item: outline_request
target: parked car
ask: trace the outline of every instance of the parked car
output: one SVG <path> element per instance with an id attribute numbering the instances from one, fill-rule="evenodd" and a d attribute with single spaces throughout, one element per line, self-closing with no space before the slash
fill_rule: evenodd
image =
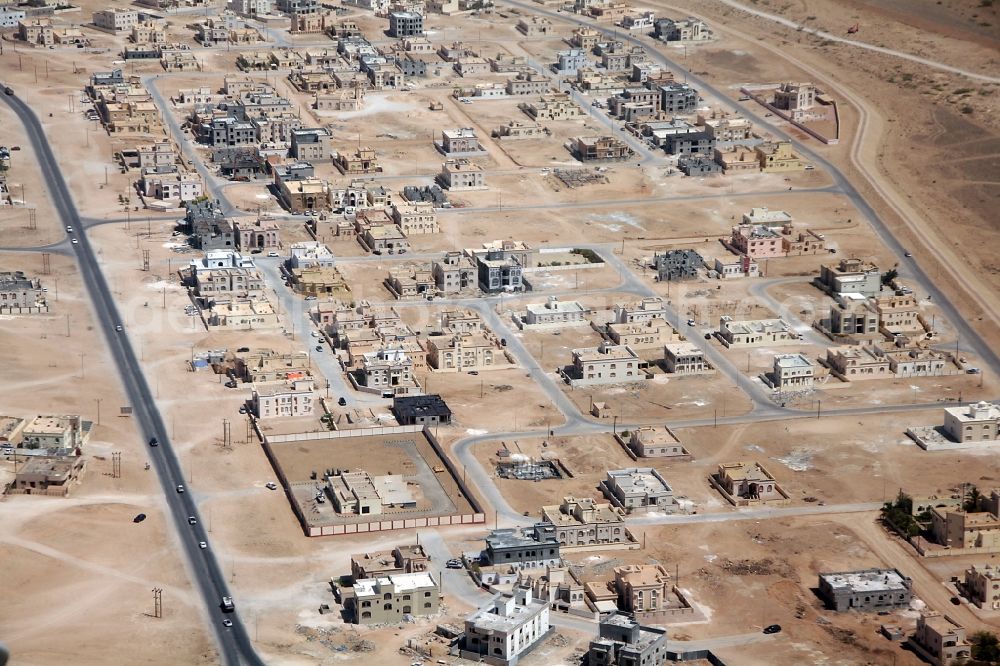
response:
<path id="1" fill-rule="evenodd" d="M 323 346 L 321 345 L 317 345 L 314 349 L 318 352 L 322 352 L 323 350 Z"/>
<path id="2" fill-rule="evenodd" d="M 133 519 L 133 523 L 139 523 L 145 520 L 146 518 L 146 514 L 142 513 L 138 513 Z"/>
<path id="3" fill-rule="evenodd" d="M 223 625 L 226 627 L 232 627 L 233 625 L 232 620 L 226 617 L 223 621 Z"/>
<path id="4" fill-rule="evenodd" d="M 453 569 L 461 569 L 463 565 L 461 559 L 454 558 L 447 560 L 446 564 L 446 568 Z"/>
<path id="5" fill-rule="evenodd" d="M 245 353 L 250 351 L 248 347 L 241 347 L 237 349 L 238 354 L 239 353 Z"/>
<path id="6" fill-rule="evenodd" d="M 341 406 L 346 406 L 347 402 L 345 397 L 341 396 L 338 400 L 338 405 Z"/>
<path id="7" fill-rule="evenodd" d="M 763 629 L 763 634 L 774 634 L 779 633 L 782 629 L 780 625 L 776 624 L 771 624 L 773 625 L 769 625 Z"/>
<path id="8" fill-rule="evenodd" d="M 270 490 L 276 490 L 278 485 L 274 482 L 267 482 L 265 485 L 266 488 Z"/>
<path id="9" fill-rule="evenodd" d="M 226 381 L 225 386 L 228 388 L 233 388 L 233 389 L 237 388 L 237 384 L 235 381 L 231 380 L 227 382 Z"/>
<path id="10" fill-rule="evenodd" d="M 475 376 L 479 375 L 479 372 L 477 370 L 473 370 L 468 372 L 469 375 L 473 375 Z"/>

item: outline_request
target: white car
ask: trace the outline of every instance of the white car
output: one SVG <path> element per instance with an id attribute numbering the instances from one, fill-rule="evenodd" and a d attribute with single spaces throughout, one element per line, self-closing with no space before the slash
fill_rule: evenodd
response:
<path id="1" fill-rule="evenodd" d="M 199 547 L 202 549 L 206 549 L 207 547 L 207 542 L 203 541 L 199 542 Z"/>
<path id="2" fill-rule="evenodd" d="M 69 233 L 73 233 L 73 227 L 71 226 L 67 226 L 66 228 L 66 232 Z"/>
<path id="3" fill-rule="evenodd" d="M 78 244 L 78 239 L 74 238 L 71 241 L 72 244 Z"/>
<path id="4" fill-rule="evenodd" d="M 272 258 L 276 258 L 280 256 L 278 252 L 272 251 L 268 253 L 267 256 Z"/>

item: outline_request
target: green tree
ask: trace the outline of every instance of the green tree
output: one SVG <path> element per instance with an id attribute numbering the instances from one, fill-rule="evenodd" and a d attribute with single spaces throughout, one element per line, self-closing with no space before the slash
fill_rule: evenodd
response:
<path id="1" fill-rule="evenodd" d="M 987 631 L 978 631 L 972 635 L 970 640 L 971 644 L 971 656 L 974 661 L 989 664 L 993 664 L 1000 661 L 1000 642 L 995 634 Z"/>
<path id="2" fill-rule="evenodd" d="M 971 486 L 971 489 L 966 492 L 963 505 L 963 509 L 968 512 L 975 512 L 979 510 L 979 504 L 982 496 L 981 493 L 976 486 Z"/>
<path id="3" fill-rule="evenodd" d="M 891 269 L 883 274 L 881 278 L 882 285 L 888 285 L 892 283 L 898 276 L 898 271 L 895 269 Z"/>

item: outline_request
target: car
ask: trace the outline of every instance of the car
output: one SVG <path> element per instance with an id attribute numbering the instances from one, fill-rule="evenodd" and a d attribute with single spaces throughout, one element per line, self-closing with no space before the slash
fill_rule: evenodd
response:
<path id="1" fill-rule="evenodd" d="M 197 524 L 197 520 L 194 516 L 190 516 L 189 515 L 188 520 L 189 525 L 195 525 Z"/>
<path id="2" fill-rule="evenodd" d="M 262 250 L 258 248 L 256 248 L 251 250 L 251 254 L 258 254 L 262 253 Z"/>
<path id="3" fill-rule="evenodd" d="M 71 238 L 71 243 L 75 245 L 79 243 L 78 239 L 74 238 L 72 240 Z"/>
<path id="4" fill-rule="evenodd" d="M 913 256 L 911 252 L 907 251 L 905 251 L 904 254 L 905 257 L 909 258 Z"/>
<path id="5" fill-rule="evenodd" d="M 241 347 L 237 349 L 238 354 L 239 353 L 245 353 L 250 351 L 248 347 Z"/>
<path id="6" fill-rule="evenodd" d="M 304 300 L 308 301 L 312 301 L 317 300 L 317 297 L 313 295 L 309 295 L 311 296 L 306 296 Z"/>
<path id="7" fill-rule="evenodd" d="M 272 258 L 276 258 L 280 256 L 278 252 L 273 251 L 269 251 L 271 252 L 268 252 L 267 256 Z"/>
<path id="8" fill-rule="evenodd" d="M 118 332 L 122 332 L 123 330 L 122 324 L 121 326 L 120 324 L 115 326 L 115 330 Z"/>
<path id="9" fill-rule="evenodd" d="M 154 447 L 158 446 L 158 439 L 155 437 L 149 439 L 149 446 Z"/>
<path id="10" fill-rule="evenodd" d="M 270 490 L 276 490 L 278 485 L 274 482 L 267 482 L 265 485 L 266 488 Z"/>
<path id="11" fill-rule="evenodd" d="M 133 519 L 133 523 L 139 523 L 145 520 L 146 518 L 146 514 L 142 513 L 138 513 Z"/>
<path id="12" fill-rule="evenodd" d="M 780 625 L 776 624 L 766 626 L 763 630 L 763 634 L 775 634 L 781 632 L 782 629 Z"/>
<path id="13" fill-rule="evenodd" d="M 687 323 L 688 326 L 694 326 L 696 325 L 696 321 L 693 319 L 688 319 L 686 323 Z"/>
<path id="14" fill-rule="evenodd" d="M 345 406 L 347 405 L 347 401 L 345 397 L 341 396 L 338 400 L 338 405 L 341 406 Z"/>
<path id="15" fill-rule="evenodd" d="M 981 372 L 979 368 L 975 367 L 971 367 L 966 370 L 967 375 L 968 374 L 978 374 Z"/>
<path id="16" fill-rule="evenodd" d="M 706 333 L 703 337 L 707 340 L 711 340 L 712 336 L 710 333 Z"/>
<path id="17" fill-rule="evenodd" d="M 322 352 L 323 350 L 323 346 L 321 345 L 317 345 L 314 349 L 318 352 Z"/>
<path id="18" fill-rule="evenodd" d="M 247 409 L 245 405 L 241 405 L 241 406 L 239 409 L 239 413 L 241 414 L 245 414 L 247 413 Z"/>
<path id="19" fill-rule="evenodd" d="M 453 569 L 461 569 L 463 565 L 462 564 L 461 560 L 457 559 L 449 559 L 446 563 L 446 568 Z"/>
<path id="20" fill-rule="evenodd" d="M 226 627 L 232 627 L 233 625 L 232 620 L 226 617 L 223 621 L 223 625 Z"/>
<path id="21" fill-rule="evenodd" d="M 467 373 L 470 375 L 478 376 L 479 374 L 480 373 L 476 370 L 472 370 Z"/>
<path id="22" fill-rule="evenodd" d="M 199 547 L 202 549 L 206 549 L 207 547 L 207 542 L 203 541 L 199 542 Z"/>
<path id="23" fill-rule="evenodd" d="M 228 388 L 233 388 L 233 389 L 237 388 L 237 384 L 235 381 L 231 380 L 223 384 Z"/>
<path id="24" fill-rule="evenodd" d="M 952 604 L 957 606 L 961 604 L 961 603 L 960 599 L 956 596 L 954 596 L 949 599 Z"/>
<path id="25" fill-rule="evenodd" d="M 185 489 L 183 485 L 177 485 L 176 489 L 177 493 L 184 493 L 185 491 Z"/>
<path id="26" fill-rule="evenodd" d="M 320 336 L 319 332 L 315 331 L 311 331 L 310 336 L 311 334 L 311 337 L 317 338 Z"/>
<path id="27" fill-rule="evenodd" d="M 66 228 L 66 232 L 69 233 L 73 233 L 73 227 L 71 226 L 67 226 Z"/>

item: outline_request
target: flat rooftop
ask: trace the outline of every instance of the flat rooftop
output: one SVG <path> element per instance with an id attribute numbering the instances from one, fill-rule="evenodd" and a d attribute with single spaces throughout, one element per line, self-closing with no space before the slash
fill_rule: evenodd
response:
<path id="1" fill-rule="evenodd" d="M 607 471 L 608 478 L 627 495 L 641 495 L 653 492 L 670 492 L 671 488 L 662 477 L 652 468 L 628 468 L 626 469 Z"/>
<path id="2" fill-rule="evenodd" d="M 396 593 L 402 593 L 436 587 L 436 584 L 431 574 L 427 572 L 405 574 L 397 574 L 371 579 L 358 580 L 354 585 L 354 591 L 357 597 L 366 597 L 380 594 L 379 590 L 380 586 L 394 586 Z"/>
<path id="3" fill-rule="evenodd" d="M 828 583 L 834 591 L 872 592 L 886 590 L 906 590 L 907 586 L 904 579 L 896 570 L 884 569 L 863 570 L 865 571 L 820 574 L 820 578 Z"/>

